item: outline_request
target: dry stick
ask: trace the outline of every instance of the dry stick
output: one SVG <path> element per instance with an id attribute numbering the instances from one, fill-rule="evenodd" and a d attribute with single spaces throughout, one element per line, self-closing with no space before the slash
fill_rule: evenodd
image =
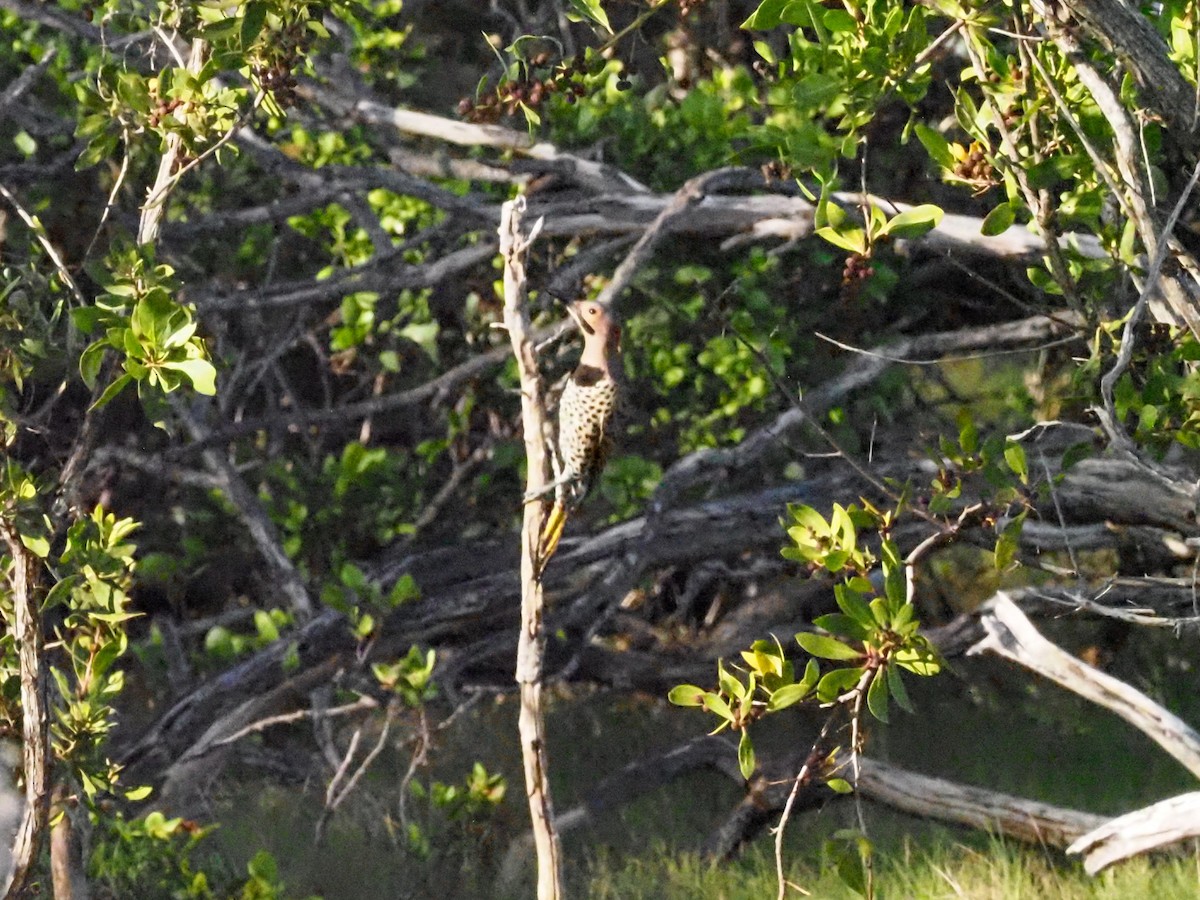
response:
<path id="1" fill-rule="evenodd" d="M 827 735 L 835 717 L 831 714 L 826 720 L 818 736 L 812 745 L 813 749 L 793 781 L 792 787 L 783 808 L 778 825 L 773 829 L 775 836 L 775 844 L 774 849 L 778 889 L 777 900 L 784 900 L 787 886 L 791 884 L 785 877 L 783 865 L 783 842 L 785 829 L 800 788 L 807 779 L 810 773 L 813 757 Z M 790 885 L 802 891 L 798 886 Z"/>
<path id="2" fill-rule="evenodd" d="M 1179 219 L 1187 200 L 1200 179 L 1200 163 L 1198 163 L 1164 226 L 1161 238 L 1147 273 L 1143 289 L 1126 322 L 1122 334 L 1120 350 L 1116 361 L 1112 367 L 1101 379 L 1101 393 L 1104 406 L 1101 417 L 1110 438 L 1127 450 L 1132 448 L 1132 442 L 1120 424 L 1115 408 L 1114 393 L 1115 383 L 1128 367 L 1132 358 L 1135 341 L 1136 329 L 1144 316 L 1150 296 L 1156 291 L 1160 272 L 1169 247 L 1169 237 Z"/>
<path id="3" fill-rule="evenodd" d="M 25 810 L 13 845 L 11 880 L 4 900 L 14 900 L 28 895 L 32 870 L 38 856 L 48 818 L 50 794 L 49 779 L 49 714 L 47 700 L 47 675 L 40 612 L 40 584 L 41 564 L 35 555 L 25 547 L 14 524 L 6 518 L 0 518 L 0 531 L 12 563 L 10 578 L 13 617 L 10 627 L 18 648 L 22 718 L 22 738 L 25 791 Z"/>
<path id="4" fill-rule="evenodd" d="M 649 260 L 658 244 L 667 232 L 667 224 L 701 202 L 709 192 L 732 186 L 766 186 L 766 181 L 760 173 L 742 167 L 729 167 L 708 172 L 689 180 L 672 196 L 615 271 L 611 279 L 595 300 L 602 305 L 611 308 L 619 296 L 629 284 L 638 270 Z"/>
<path id="5" fill-rule="evenodd" d="M 47 236 L 41 223 L 24 208 L 14 194 L 4 185 L 0 183 L 0 196 L 7 200 L 27 226 L 50 259 L 60 277 L 82 306 L 87 304 L 77 284 L 71 275 L 63 259 Z"/>
<path id="6" fill-rule="evenodd" d="M 385 747 L 391 726 L 397 716 L 398 708 L 394 703 L 390 703 L 387 708 L 384 722 L 377 740 L 375 744 L 340 790 L 337 788 L 344 777 L 355 752 L 361 729 L 356 729 L 342 766 L 331 781 L 327 790 L 325 806 L 315 828 L 315 840 L 318 844 L 323 836 L 326 824 L 336 810 L 352 791 Z M 425 715 L 422 710 L 422 723 Z"/>
<path id="7" fill-rule="evenodd" d="M 521 623 L 515 676 L 520 690 L 519 734 L 537 861 L 537 897 L 541 900 L 555 900 L 562 896 L 560 851 L 554 823 L 549 784 L 541 697 L 545 643 L 543 594 L 540 580 L 535 575 L 536 554 L 544 518 L 544 503 L 525 503 L 521 550 Z M 521 218 L 526 206 L 524 196 L 503 204 L 499 233 L 500 251 L 504 264 L 504 318 L 520 375 L 523 431 L 527 458 L 526 496 L 542 494 L 548 481 L 547 456 L 544 441 L 546 412 L 526 301 L 525 253 L 540 230 L 540 219 L 527 239 L 521 231 Z"/>

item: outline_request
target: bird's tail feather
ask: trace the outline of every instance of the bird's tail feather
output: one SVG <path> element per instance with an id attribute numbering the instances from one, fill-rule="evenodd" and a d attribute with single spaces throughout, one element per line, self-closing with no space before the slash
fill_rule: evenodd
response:
<path id="1" fill-rule="evenodd" d="M 537 558 L 536 573 L 539 578 L 549 560 L 556 550 L 563 533 L 566 524 L 567 514 L 566 504 L 561 499 L 555 501 L 540 537 Z"/>

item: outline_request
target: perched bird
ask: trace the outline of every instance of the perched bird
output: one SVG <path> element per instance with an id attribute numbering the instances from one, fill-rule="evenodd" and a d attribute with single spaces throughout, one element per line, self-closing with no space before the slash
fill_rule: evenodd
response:
<path id="1" fill-rule="evenodd" d="M 583 352 L 562 393 L 558 410 L 557 454 L 554 460 L 556 475 L 551 487 L 555 492 L 555 501 L 539 541 L 537 570 L 539 574 L 555 551 L 563 532 L 567 518 L 579 506 L 602 472 L 613 443 L 613 421 L 620 393 L 620 328 L 607 307 L 593 301 L 576 301 L 567 305 L 568 311 L 579 327 L 584 339 Z"/>

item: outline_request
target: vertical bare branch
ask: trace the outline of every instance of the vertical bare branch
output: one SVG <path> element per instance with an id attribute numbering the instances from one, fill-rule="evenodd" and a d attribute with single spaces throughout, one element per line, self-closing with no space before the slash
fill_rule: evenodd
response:
<path id="1" fill-rule="evenodd" d="M 167 135 L 166 148 L 160 161 L 155 183 L 149 193 L 147 202 L 142 208 L 137 238 L 139 244 L 155 243 L 157 239 L 166 207 L 166 201 L 171 188 L 176 182 L 183 137 L 175 131 Z M 198 72 L 203 64 L 206 45 L 202 40 L 197 39 L 193 41 L 187 67 L 193 73 Z"/>
<path id="2" fill-rule="evenodd" d="M 29 895 L 31 873 L 45 833 L 49 808 L 49 767 L 47 677 L 38 597 L 41 567 L 37 557 L 25 547 L 15 526 L 9 520 L 0 520 L 0 530 L 12 561 L 10 578 L 13 618 L 7 624 L 16 640 L 19 658 L 23 740 L 23 756 L 26 804 L 23 818 L 15 839 L 12 856 L 12 874 L 4 900 L 15 900 Z"/>
<path id="3" fill-rule="evenodd" d="M 543 503 L 526 503 L 522 531 L 521 573 L 522 597 L 516 675 L 520 693 L 519 734 L 538 865 L 538 900 L 557 900 L 561 895 L 561 862 L 547 775 L 548 769 L 541 698 L 545 641 L 543 589 L 535 571 L 535 558 L 544 517 Z M 520 373 L 523 427 L 527 459 L 527 494 L 541 494 L 548 480 L 547 457 L 543 440 L 546 413 L 534 345 L 529 336 L 530 324 L 526 303 L 525 253 L 542 225 L 538 221 L 527 239 L 521 232 L 521 217 L 526 207 L 523 196 L 503 204 L 499 234 L 500 250 L 504 263 L 504 318 Z"/>

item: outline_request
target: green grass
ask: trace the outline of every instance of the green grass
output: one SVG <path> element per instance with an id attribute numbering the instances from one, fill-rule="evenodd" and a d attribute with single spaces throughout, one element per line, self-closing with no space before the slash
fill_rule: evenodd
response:
<path id="1" fill-rule="evenodd" d="M 875 859 L 876 897 L 882 900 L 1128 900 L 1192 900 L 1200 895 L 1200 856 L 1154 860 L 1136 859 L 1095 877 L 1088 876 L 1077 861 L 1065 861 L 1057 854 L 996 840 L 980 848 L 949 842 L 926 849 L 910 843 Z M 664 849 L 641 857 L 620 859 L 601 855 L 592 862 L 586 895 L 593 900 L 771 900 L 778 890 L 771 851 L 757 846 L 736 862 L 714 866 L 693 855 L 673 855 Z M 827 900 L 858 897 L 831 870 L 815 862 L 788 864 L 788 878 L 811 897 Z M 789 899 L 805 896 L 799 890 L 789 890 Z"/>

